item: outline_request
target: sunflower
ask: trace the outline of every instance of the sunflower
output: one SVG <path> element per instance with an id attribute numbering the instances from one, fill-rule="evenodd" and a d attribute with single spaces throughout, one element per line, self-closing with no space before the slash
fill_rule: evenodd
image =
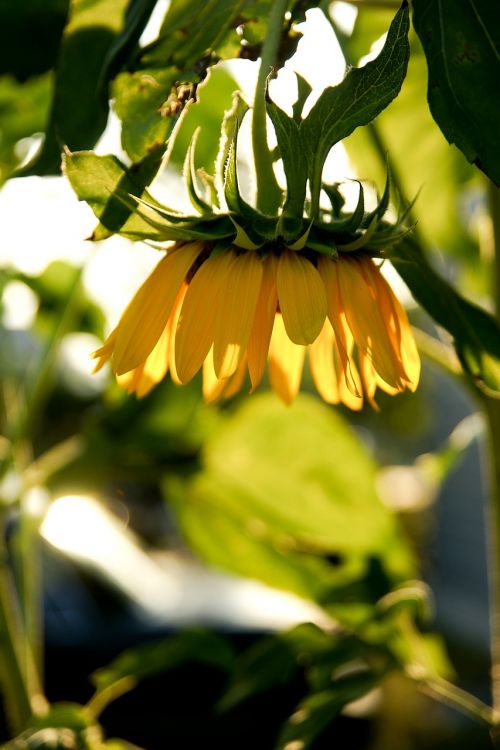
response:
<path id="1" fill-rule="evenodd" d="M 342 403 L 352 409 L 360 409 L 365 399 L 373 405 L 376 388 L 391 394 L 415 389 L 419 380 L 420 362 L 406 314 L 372 257 L 363 254 L 339 253 L 333 258 L 305 247 L 298 251 L 274 244 L 259 251 L 231 245 L 218 253 L 204 241 L 185 241 L 172 245 L 130 302 L 117 325 L 104 344 L 93 356 L 97 359 L 96 371 L 109 359 L 120 386 L 142 398 L 169 372 L 175 383 L 186 384 L 202 369 L 203 373 L 203 394 L 208 403 L 235 395 L 249 378 L 251 392 L 259 386 L 267 364 L 270 386 L 287 403 L 292 402 L 300 387 L 306 353 L 314 384 L 324 400 L 332 404 Z"/>
<path id="2" fill-rule="evenodd" d="M 405 211 L 394 224 L 385 219 L 390 197 L 390 174 L 378 203 L 371 211 L 366 211 L 363 185 L 359 183 L 358 203 L 351 213 L 345 211 L 341 186 L 321 183 L 322 161 L 316 154 L 306 158 L 308 140 L 300 141 L 301 129 L 287 115 L 268 100 L 267 104 L 288 180 L 285 190 L 276 185 L 280 203 L 266 212 L 247 203 L 239 191 L 237 167 L 237 137 L 248 107 L 237 93 L 231 109 L 225 115 L 219 154 L 214 175 L 194 169 L 197 130 L 186 153 L 184 177 L 195 215 L 185 215 L 161 205 L 144 190 L 140 196 L 120 191 L 120 180 L 109 192 L 130 214 L 119 230 L 124 237 L 148 242 L 161 250 L 163 257 L 133 298 L 103 346 L 94 353 L 97 371 L 109 360 L 120 386 L 142 398 L 169 373 L 176 384 L 186 384 L 202 369 L 204 397 L 209 403 L 235 395 L 248 380 L 252 392 L 260 385 L 267 367 L 270 386 L 287 404 L 293 400 L 300 388 L 306 355 L 314 384 L 325 401 L 358 410 L 366 400 L 374 406 L 377 388 L 392 395 L 417 386 L 420 369 L 419 358 L 406 314 L 379 269 L 392 247 L 412 229 L 405 226 Z M 97 199 L 94 208 L 100 217 L 111 214 L 109 207 L 103 214 Z M 330 208 L 325 208 L 321 195 L 329 200 Z M 293 149 L 289 145 L 300 136 Z"/>

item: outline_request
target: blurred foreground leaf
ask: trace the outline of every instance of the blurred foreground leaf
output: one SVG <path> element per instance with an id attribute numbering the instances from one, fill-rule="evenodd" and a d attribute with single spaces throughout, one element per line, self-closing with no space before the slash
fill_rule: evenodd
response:
<path id="1" fill-rule="evenodd" d="M 108 56 L 124 25 L 130 0 L 96 0 L 91 3 L 79 2 L 72 0 L 70 4 L 69 19 L 65 27 L 58 55 L 55 86 L 51 115 L 42 149 L 32 164 L 27 167 L 24 173 L 41 175 L 56 174 L 60 171 L 60 155 L 64 145 L 71 150 L 89 149 L 94 146 L 106 125 L 109 108 L 106 80 L 100 79 Z"/>
<path id="2" fill-rule="evenodd" d="M 434 3 L 423 0 L 413 0 L 414 24 L 424 48 L 428 65 L 428 101 L 433 116 L 449 142 L 455 144 L 465 155 L 470 162 L 474 163 L 488 175 L 496 184 L 500 184 L 500 156 L 498 135 L 500 128 L 500 98 L 498 94 L 498 83 L 500 76 L 500 5 L 490 0 L 440 0 Z"/>
<path id="3" fill-rule="evenodd" d="M 373 603 L 396 583 L 414 575 L 411 556 L 397 533 L 392 515 L 380 502 L 374 489 L 375 466 L 362 445 L 339 415 L 310 397 L 302 396 L 289 408 L 270 395 L 255 396 L 230 418 L 205 446 L 204 470 L 183 488 L 177 480 L 165 478 L 164 494 L 174 506 L 181 528 L 190 546 L 208 562 L 244 576 L 253 577 L 319 602 L 337 617 L 358 622 L 369 616 Z"/>
<path id="4" fill-rule="evenodd" d="M 187 662 L 197 662 L 220 668 L 224 671 L 228 671 L 232 668 L 234 657 L 233 652 L 227 641 L 223 636 L 203 630 L 187 630 L 169 639 L 144 645 L 125 651 L 108 666 L 100 669 L 93 674 L 92 678 L 98 692 L 108 689 L 125 678 L 131 678 L 137 682 L 175 668 Z"/>

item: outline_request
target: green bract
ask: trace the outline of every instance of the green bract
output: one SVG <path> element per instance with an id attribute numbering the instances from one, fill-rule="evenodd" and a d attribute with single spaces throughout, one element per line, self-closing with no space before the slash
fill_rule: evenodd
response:
<path id="1" fill-rule="evenodd" d="M 87 151 L 65 155 L 66 173 L 79 197 L 89 203 L 101 221 L 92 238 L 98 240 L 116 231 L 133 240 L 149 240 L 154 242 L 202 239 L 213 244 L 213 251 L 218 252 L 231 244 L 249 250 L 286 247 L 296 250 L 307 249 L 332 256 L 340 252 L 364 251 L 375 256 L 406 234 L 403 215 L 394 225 L 383 220 L 389 204 L 390 179 L 388 173 L 385 189 L 375 209 L 369 212 L 365 210 L 364 188 L 360 182 L 358 204 L 352 213 L 343 212 L 344 200 L 337 184 L 327 186 L 321 182 L 324 163 L 332 146 L 360 125 L 370 121 L 397 95 L 405 76 L 409 52 L 407 37 L 409 24 L 408 9 L 405 4 L 393 19 L 384 47 L 378 57 L 361 68 L 352 68 L 340 84 L 326 89 L 305 118 L 300 117 L 308 92 L 308 86 L 299 77 L 299 98 L 291 118 L 268 97 L 267 110 L 274 127 L 278 143 L 278 158 L 282 158 L 287 182 L 276 215 L 266 215 L 244 200 L 239 189 L 237 169 L 238 132 L 249 107 L 237 92 L 234 96 L 233 106 L 225 115 L 215 173 L 211 175 L 195 169 L 196 130 L 186 154 L 184 166 L 184 178 L 190 200 L 196 213 L 189 216 L 161 205 L 145 190 L 160 166 L 164 148 L 159 146 L 129 170 L 114 157 L 99 157 Z M 321 189 L 329 199 L 329 208 L 320 207 Z"/>

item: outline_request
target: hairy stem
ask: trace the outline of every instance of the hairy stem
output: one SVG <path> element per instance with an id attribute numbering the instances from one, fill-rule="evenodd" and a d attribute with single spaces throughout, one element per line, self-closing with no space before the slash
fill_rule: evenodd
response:
<path id="1" fill-rule="evenodd" d="M 271 6 L 266 37 L 262 49 L 260 67 L 254 96 L 252 122 L 252 142 L 256 179 L 256 204 L 258 209 L 269 215 L 275 215 L 280 204 L 282 195 L 274 173 L 272 158 L 267 139 L 266 91 L 268 78 L 271 73 L 276 62 L 283 26 L 283 21 L 289 0 L 274 0 Z"/>

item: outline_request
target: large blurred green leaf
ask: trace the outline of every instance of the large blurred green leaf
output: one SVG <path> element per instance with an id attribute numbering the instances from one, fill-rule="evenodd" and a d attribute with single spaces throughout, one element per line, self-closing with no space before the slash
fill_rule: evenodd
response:
<path id="1" fill-rule="evenodd" d="M 55 89 L 50 120 L 42 150 L 33 163 L 26 169 L 25 174 L 54 174 L 60 171 L 60 156 L 63 146 L 76 150 L 92 148 L 104 129 L 108 116 L 108 97 L 106 81 L 101 78 L 104 66 L 116 40 L 124 25 L 130 0 L 96 0 L 90 3 L 71 0 L 69 19 L 65 28 L 58 56 Z"/>
<path id="2" fill-rule="evenodd" d="M 489 0 L 437 0 L 433 3 L 426 0 L 414 0 L 413 4 L 415 28 L 424 48 L 429 68 L 428 97 L 431 112 L 449 142 L 457 145 L 469 160 L 485 172 L 495 183 L 500 184 L 500 151 L 499 147 L 500 111 L 499 83 L 500 77 L 500 4 Z"/>
<path id="3" fill-rule="evenodd" d="M 305 750 L 312 747 L 314 742 L 339 714 L 345 705 L 361 697 L 378 684 L 380 676 L 369 671 L 363 672 L 350 675 L 334 681 L 329 689 L 309 695 L 298 705 L 294 713 L 283 727 L 274 750 L 289 750 L 296 747 Z"/>
<path id="4" fill-rule="evenodd" d="M 474 170 L 459 151 L 449 146 L 430 114 L 426 102 L 426 62 L 419 40 L 414 33 L 410 35 L 411 52 L 407 75 L 399 95 L 388 108 L 377 117 L 376 126 L 383 140 L 382 146 L 374 141 L 374 132 L 369 128 L 359 128 L 343 142 L 361 179 L 376 179 L 380 186 L 384 183 L 386 166 L 385 153 L 381 155 L 379 151 L 388 151 L 392 163 L 396 167 L 398 179 L 407 197 L 412 198 L 420 191 L 413 213 L 417 217 L 419 230 L 431 246 L 438 246 L 445 251 L 475 259 L 472 242 L 467 234 L 462 195 L 464 188 L 474 175 Z M 366 9 L 362 7 L 359 11 L 352 38 L 343 41 L 347 54 L 354 63 L 388 27 L 391 17 L 390 11 L 370 7 Z"/>
<path id="5" fill-rule="evenodd" d="M 188 662 L 198 662 L 210 665 L 229 672 L 233 666 L 234 654 L 227 640 L 223 636 L 200 629 L 201 630 L 187 630 L 167 640 L 141 645 L 127 650 L 122 653 L 110 664 L 97 670 L 92 676 L 92 680 L 96 686 L 98 692 L 108 690 L 122 680 L 131 678 L 136 682 L 149 678 L 175 668 Z"/>
<path id="6" fill-rule="evenodd" d="M 272 395 L 254 397 L 229 418 L 206 444 L 203 471 L 183 488 L 172 479 L 164 481 L 164 494 L 174 506 L 183 534 L 193 550 L 210 563 L 241 575 L 260 579 L 269 584 L 317 601 L 344 622 L 360 622 L 367 618 L 375 601 L 397 582 L 414 575 L 411 557 L 397 534 L 392 516 L 378 499 L 374 488 L 375 466 L 366 451 L 340 416 L 311 397 L 301 396 L 292 407 L 286 407 Z"/>
<path id="7" fill-rule="evenodd" d="M 18 142 L 24 138 L 28 138 L 34 134 L 41 134 L 45 129 L 49 113 L 51 95 L 53 86 L 51 74 L 47 73 L 43 75 L 34 77 L 23 83 L 19 83 L 10 76 L 1 76 L 0 81 L 0 184 L 18 167 L 20 162 L 27 156 L 30 145 L 28 141 L 25 148 Z"/>
<path id="8" fill-rule="evenodd" d="M 20 81 L 42 74 L 54 66 L 58 55 L 58 49 L 69 6 L 69 0 L 8 0 L 0 0 L 0 75 L 10 74 Z"/>
<path id="9" fill-rule="evenodd" d="M 205 454 L 206 474 L 224 482 L 229 487 L 234 487 L 234 503 L 243 503 L 248 513 L 256 516 L 270 526 L 301 540 L 306 546 L 327 551 L 355 550 L 365 552 L 381 550 L 392 528 L 391 518 L 377 497 L 375 489 L 375 464 L 345 421 L 335 412 L 324 407 L 312 397 L 302 396 L 289 408 L 271 395 L 264 395 L 247 402 L 206 447 Z M 362 518 L 366 522 L 353 524 L 353 518 Z"/>
<path id="10" fill-rule="evenodd" d="M 391 256 L 391 260 L 417 300 L 431 316 L 453 336 L 456 349 L 465 370 L 480 389 L 500 396 L 500 328 L 494 317 L 464 298 L 440 276 L 435 272 L 414 240 L 408 237 L 398 245 Z"/>

